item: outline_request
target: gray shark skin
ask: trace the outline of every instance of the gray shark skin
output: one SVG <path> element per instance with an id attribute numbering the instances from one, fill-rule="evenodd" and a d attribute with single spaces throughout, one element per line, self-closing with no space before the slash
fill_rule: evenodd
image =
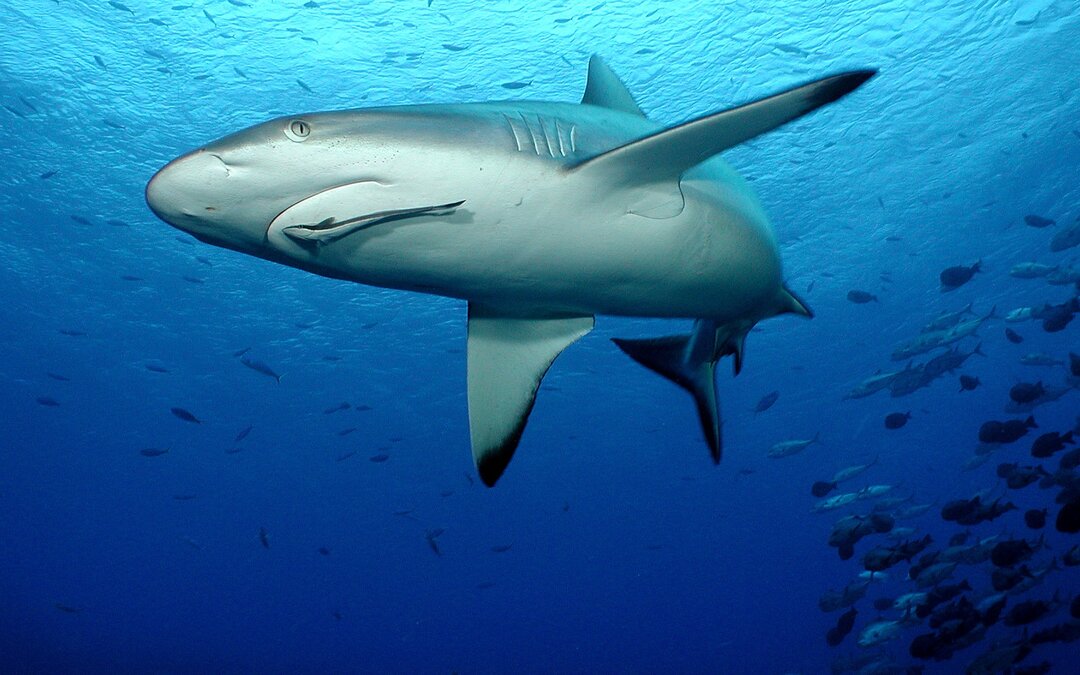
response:
<path id="1" fill-rule="evenodd" d="M 736 373 L 741 368 L 743 339 L 756 322 L 783 313 L 811 314 L 783 285 L 779 253 L 771 227 L 751 187 L 717 154 L 848 94 L 873 75 L 873 70 L 843 73 L 668 129 L 648 120 L 617 76 L 594 55 L 582 103 L 514 101 L 391 107 L 303 114 L 271 120 L 223 138 L 170 162 L 147 183 L 146 201 L 156 216 L 202 241 L 326 276 L 374 286 L 435 294 L 468 301 L 467 390 L 473 458 L 483 482 L 491 487 L 503 473 L 522 435 L 542 378 L 560 352 L 592 329 L 596 315 L 695 319 L 692 333 L 651 340 L 615 340 L 631 357 L 692 393 L 712 457 L 721 458 L 721 421 L 714 374 L 719 358 L 734 354 Z"/>

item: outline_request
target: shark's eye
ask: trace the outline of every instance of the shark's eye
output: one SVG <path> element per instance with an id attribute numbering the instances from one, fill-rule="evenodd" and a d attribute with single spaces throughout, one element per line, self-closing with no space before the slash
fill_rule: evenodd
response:
<path id="1" fill-rule="evenodd" d="M 310 134 L 310 126 L 306 121 L 300 120 L 293 120 L 288 125 L 285 131 L 286 136 L 296 142 L 303 142 Z"/>

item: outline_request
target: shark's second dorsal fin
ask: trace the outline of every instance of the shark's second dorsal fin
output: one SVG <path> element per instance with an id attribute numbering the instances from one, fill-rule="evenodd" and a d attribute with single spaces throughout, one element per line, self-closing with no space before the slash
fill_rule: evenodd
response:
<path id="1" fill-rule="evenodd" d="M 625 85 L 599 55 L 594 55 L 590 58 L 586 87 L 581 104 L 600 106 L 643 117 L 645 116 Z"/>
<path id="2" fill-rule="evenodd" d="M 748 104 L 700 118 L 629 143 L 569 167 L 572 172 L 600 172 L 608 184 L 638 185 L 679 180 L 684 172 L 721 152 L 796 119 L 851 92 L 876 73 L 871 70 L 862 70 L 832 76 L 773 95 Z M 592 67 L 590 67 L 590 87 L 592 82 Z"/>
<path id="3" fill-rule="evenodd" d="M 467 384 L 471 442 L 475 464 L 485 485 L 493 486 L 508 465 L 517 446 L 534 403 L 541 380 L 557 356 L 569 345 L 592 330 L 594 322 L 593 316 L 577 316 L 560 318 L 534 318 L 511 316 L 474 302 L 469 302 L 467 349 Z"/>

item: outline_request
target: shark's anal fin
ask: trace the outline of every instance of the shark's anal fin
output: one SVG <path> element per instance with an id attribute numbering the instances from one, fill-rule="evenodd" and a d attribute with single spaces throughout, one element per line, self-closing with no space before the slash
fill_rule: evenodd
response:
<path id="1" fill-rule="evenodd" d="M 713 460 L 718 464 L 722 457 L 722 421 L 715 380 L 716 361 L 724 355 L 733 354 L 736 358 L 736 373 L 741 367 L 743 341 L 752 324 L 735 324 L 719 325 L 713 321 L 697 320 L 691 334 L 649 339 L 612 339 L 618 347 L 636 361 L 679 385 L 693 396 L 706 442 Z"/>
<path id="2" fill-rule="evenodd" d="M 469 303 L 467 351 L 468 401 L 472 450 L 475 463 L 482 481 L 489 487 L 495 484 L 512 458 L 534 404 L 536 394 L 542 379 L 557 356 L 568 346 L 593 329 L 593 316 L 581 316 L 554 318 L 523 318 L 506 315 L 477 303 Z"/>
<path id="3" fill-rule="evenodd" d="M 697 119 L 629 143 L 568 167 L 571 172 L 597 172 L 610 184 L 636 185 L 657 184 L 678 180 L 684 172 L 717 154 L 798 118 L 851 92 L 871 77 L 875 71 L 865 70 L 845 73 L 825 78 L 734 108 Z"/>
<path id="4" fill-rule="evenodd" d="M 593 55 L 589 62 L 587 84 L 581 103 L 588 105 L 595 105 L 643 117 L 645 116 L 622 81 L 599 55 Z"/>

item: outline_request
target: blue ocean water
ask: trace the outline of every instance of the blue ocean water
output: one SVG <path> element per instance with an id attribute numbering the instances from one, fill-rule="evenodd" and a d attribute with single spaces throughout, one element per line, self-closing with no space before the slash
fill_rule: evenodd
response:
<path id="1" fill-rule="evenodd" d="M 1028 436 L 966 472 L 983 421 L 1008 418 L 1009 388 L 1021 381 L 1063 385 L 1066 368 L 1022 365 L 1021 355 L 1042 352 L 1067 363 L 1077 326 L 1047 333 L 1037 321 L 1004 324 L 1000 317 L 1017 308 L 1067 302 L 1076 290 L 1009 275 L 1013 265 L 1033 261 L 1068 270 L 1078 249 L 1051 252 L 1049 240 L 1080 217 L 1079 15 L 1066 1 L 672 3 L 608 2 L 196 0 L 190 3 L 9 0 L 0 7 L 1 232 L 0 430 L 0 669 L 6 672 L 828 672 L 837 657 L 886 655 L 862 672 L 954 672 L 1023 631 L 998 624 L 948 662 L 919 661 L 907 647 L 927 627 L 913 624 L 884 646 L 860 649 L 854 639 L 880 615 L 870 600 L 908 592 L 905 562 L 871 584 L 850 637 L 835 649 L 824 641 L 839 614 L 819 611 L 819 597 L 857 577 L 863 552 L 889 539 L 870 536 L 846 562 L 826 545 L 834 520 L 870 510 L 869 500 L 825 515 L 811 512 L 810 485 L 849 465 L 877 461 L 849 486 L 886 485 L 934 509 L 903 524 L 943 546 L 961 527 L 940 520 L 940 506 L 985 490 L 1017 503 L 1018 511 L 970 529 L 974 536 L 1034 537 L 1020 516 L 1028 508 L 1056 507 L 1054 489 L 1007 490 L 994 471 L 999 462 L 1032 463 Z M 465 303 L 331 280 L 196 242 L 155 218 L 143 200 L 145 182 L 170 159 L 226 134 L 288 112 L 507 99 L 579 101 L 590 54 L 603 55 L 651 118 L 668 126 L 846 69 L 878 67 L 880 74 L 848 98 L 723 154 L 753 184 L 776 229 L 789 285 L 816 311 L 816 319 L 776 318 L 751 333 L 742 375 L 721 364 L 726 458 L 713 467 L 689 396 L 621 354 L 608 338 L 656 336 L 687 329 L 687 322 L 601 318 L 595 330 L 560 356 L 546 378 L 515 459 L 495 489 L 482 487 L 471 463 L 465 392 Z M 968 305 L 996 316 L 959 346 L 986 352 L 907 397 L 843 398 L 863 378 L 904 365 L 889 354 L 935 316 Z M 1033 411 L 1040 433 L 1073 428 L 1080 396 L 1071 391 Z M 1077 570 L 1065 568 L 1017 600 L 1076 596 Z M 1078 540 L 1050 526 L 1031 569 L 1059 560 Z M 1048 660 L 1057 672 L 1075 672 L 1069 644 L 1039 644 L 1022 665 Z M 979 260 L 984 269 L 958 290 L 941 293 L 939 271 Z M 821 442 L 783 460 L 766 457 L 774 443 L 819 435 Z M 280 382 L 243 366 L 234 354 L 244 349 L 283 375 Z M 989 563 L 962 569 L 980 597 L 988 592 Z M 980 388 L 959 394 L 958 372 L 980 377 Z M 884 429 L 886 413 L 912 413 L 902 429 Z M 755 415 L 758 399 L 775 389 L 777 404 Z M 849 303 L 853 288 L 872 293 L 878 302 Z M 1068 620 L 1067 605 L 1031 630 Z M 1057 221 L 1044 229 L 1024 223 L 1029 213 Z M 202 424 L 181 421 L 170 409 L 188 409 Z M 1005 340 L 1005 325 L 1024 336 L 1021 345 Z"/>

